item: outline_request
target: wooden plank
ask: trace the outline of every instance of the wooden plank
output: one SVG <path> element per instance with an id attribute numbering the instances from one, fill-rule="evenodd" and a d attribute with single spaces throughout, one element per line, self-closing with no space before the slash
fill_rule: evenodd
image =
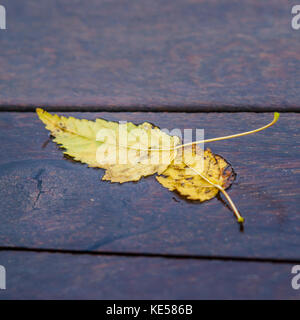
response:
<path id="1" fill-rule="evenodd" d="M 244 232 L 240 232 L 232 213 L 223 202 L 215 198 L 205 203 L 189 202 L 164 188 L 151 176 L 136 183 L 114 184 L 101 181 L 102 170 L 88 168 L 84 165 L 64 158 L 61 150 L 51 140 L 47 145 L 48 133 L 36 115 L 31 113 L 2 113 L 0 115 L 0 205 L 0 246 L 17 246 L 64 249 L 186 254 L 289 259 L 300 259 L 299 174 L 300 161 L 299 134 L 300 114 L 284 113 L 275 126 L 255 135 L 209 144 L 214 152 L 223 155 L 233 166 L 238 178 L 228 192 L 246 219 Z M 90 119 L 99 117 L 111 120 L 126 120 L 138 123 L 149 121 L 163 128 L 194 128 L 205 128 L 205 138 L 236 133 L 261 126 L 271 120 L 273 114 L 238 113 L 76 113 L 64 114 Z"/>
<path id="2" fill-rule="evenodd" d="M 300 291 L 292 289 L 291 280 L 296 275 L 291 274 L 292 265 L 282 264 L 208 261 L 165 259 L 116 257 L 22 252 L 0 252 L 0 264 L 5 265 L 7 276 L 6 290 L 0 290 L 0 299 L 156 299 L 300 299 Z"/>
<path id="3" fill-rule="evenodd" d="M 72 5 L 66 0 L 16 1 L 2 0 L 1 4 L 6 6 L 8 30 L 0 32 L 1 53 L 0 94 L 0 108 L 9 110 L 31 109 L 36 105 L 46 105 L 52 109 L 68 108 L 82 110 L 172 110 L 189 111 L 198 110 L 299 110 L 299 93 L 300 51 L 299 32 L 291 28 L 291 11 L 294 1 L 279 0 L 247 1 L 229 0 L 223 3 L 216 0 L 141 0 L 137 1 L 127 0 L 90 0 L 88 4 L 81 0 Z"/>

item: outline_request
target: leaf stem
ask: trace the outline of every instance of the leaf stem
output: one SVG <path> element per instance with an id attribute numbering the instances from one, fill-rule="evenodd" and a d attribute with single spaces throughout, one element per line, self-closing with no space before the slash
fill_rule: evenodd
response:
<path id="1" fill-rule="evenodd" d="M 185 163 L 188 167 L 198 174 L 203 179 L 209 183 L 213 186 L 220 190 L 224 195 L 228 201 L 233 210 L 234 213 L 237 219 L 238 223 L 241 223 L 241 225 L 244 221 L 244 219 L 240 214 L 234 203 L 228 194 L 223 187 L 218 184 L 214 183 L 208 179 L 208 178 L 203 175 L 197 170 Z"/>
<path id="2" fill-rule="evenodd" d="M 175 146 L 177 147 L 169 148 L 156 148 L 158 149 L 152 148 L 139 148 L 129 147 L 127 148 L 145 151 L 166 151 L 175 150 L 183 147 L 204 143 L 211 142 L 229 139 L 235 138 L 255 133 L 266 129 L 270 127 L 275 124 L 278 120 L 280 115 L 277 111 L 276 113 L 275 111 L 273 121 L 268 124 L 264 126 L 257 129 L 241 133 L 220 137 L 202 140 L 195 141 L 188 143 Z"/>
<path id="3" fill-rule="evenodd" d="M 232 208 L 237 218 L 237 220 L 239 223 L 243 223 L 244 221 L 244 219 L 240 214 L 234 203 L 228 194 L 225 190 L 225 189 L 219 186 L 219 189 L 218 186 L 216 186 L 224 195 L 228 201 Z"/>
<path id="4" fill-rule="evenodd" d="M 253 130 L 237 134 L 220 137 L 209 139 L 196 141 L 192 142 L 177 146 L 173 149 L 177 149 L 179 148 L 188 146 L 196 144 L 211 142 L 217 141 L 234 138 L 243 136 L 255 133 L 261 131 L 270 127 L 278 121 L 279 117 L 279 113 L 276 112 L 275 111 L 273 121 L 268 124 L 260 128 Z"/>

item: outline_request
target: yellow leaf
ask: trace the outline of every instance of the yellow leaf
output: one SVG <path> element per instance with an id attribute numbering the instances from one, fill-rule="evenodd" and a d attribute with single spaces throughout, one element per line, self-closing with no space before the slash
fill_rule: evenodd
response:
<path id="1" fill-rule="evenodd" d="M 38 107 L 37 113 L 40 118 L 54 137 L 54 141 L 67 151 L 63 153 L 70 156 L 76 160 L 87 164 L 91 167 L 97 167 L 107 169 L 102 179 L 121 183 L 129 181 L 138 181 L 141 177 L 163 172 L 175 157 L 177 152 L 174 147 L 180 143 L 180 139 L 175 136 L 171 136 L 163 132 L 158 128 L 146 122 L 140 125 L 135 125 L 132 123 L 120 123 L 98 119 L 92 121 L 71 117 L 67 118 L 63 116 L 53 115 L 39 108 Z M 157 149 L 166 149 L 165 151 Z M 148 149 L 156 149 L 152 151 Z"/>
<path id="2" fill-rule="evenodd" d="M 220 190 L 212 184 L 218 185 L 225 189 L 228 188 L 234 179 L 234 174 L 231 168 L 225 160 L 221 157 L 212 153 L 210 149 L 204 151 L 199 148 L 186 147 L 181 149 L 171 164 L 161 176 L 155 177 L 163 186 L 172 191 L 175 191 L 191 200 L 198 200 L 202 202 L 211 199 L 217 195 Z M 201 173 L 202 177 L 198 174 Z"/>
<path id="3" fill-rule="evenodd" d="M 275 113 L 272 122 L 258 129 L 231 135 L 181 144 L 179 137 L 169 135 L 157 128 L 146 122 L 140 125 L 135 125 L 131 123 L 120 123 L 97 119 L 93 121 L 71 117 L 67 118 L 62 116 L 52 115 L 38 107 L 37 114 L 54 137 L 54 141 L 67 151 L 63 152 L 76 160 L 87 164 L 91 167 L 97 167 L 107 169 L 102 179 L 121 183 L 129 181 L 137 181 L 142 177 L 157 173 L 162 175 L 156 178 L 162 185 L 172 191 L 176 191 L 192 200 L 206 201 L 216 196 L 220 190 L 226 198 L 235 214 L 238 222 L 243 223 L 244 221 L 235 205 L 225 190 L 232 183 L 234 176 L 232 169 L 222 157 L 215 155 L 208 149 L 204 151 L 196 147 L 197 144 L 235 138 L 259 132 L 274 125 L 278 121 L 279 113 Z"/>

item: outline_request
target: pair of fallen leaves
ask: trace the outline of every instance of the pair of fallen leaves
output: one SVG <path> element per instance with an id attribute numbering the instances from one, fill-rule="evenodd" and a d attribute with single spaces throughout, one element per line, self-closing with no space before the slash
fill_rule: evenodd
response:
<path id="1" fill-rule="evenodd" d="M 220 156 L 213 154 L 210 149 L 203 150 L 196 146 L 201 143 L 228 139 L 254 133 L 268 128 L 278 120 L 279 114 L 275 112 L 273 121 L 264 127 L 251 131 L 229 136 L 182 144 L 179 137 L 169 135 L 147 122 L 137 125 L 130 123 L 120 123 L 98 119 L 92 121 L 71 117 L 67 118 L 63 116 L 53 115 L 39 108 L 36 111 L 39 117 L 54 138 L 55 142 L 65 149 L 64 153 L 77 161 L 88 164 L 88 166 L 101 168 L 106 170 L 102 180 L 121 183 L 140 180 L 144 176 L 157 174 L 156 178 L 159 183 L 170 190 L 175 191 L 191 200 L 198 200 L 202 202 L 213 198 L 221 191 L 227 199 L 240 223 L 244 221 L 225 189 L 229 187 L 234 179 L 233 171 L 230 165 Z"/>

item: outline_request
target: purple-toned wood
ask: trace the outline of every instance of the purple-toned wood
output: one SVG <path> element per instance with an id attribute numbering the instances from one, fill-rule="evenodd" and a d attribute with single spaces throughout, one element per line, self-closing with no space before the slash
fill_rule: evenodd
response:
<path id="1" fill-rule="evenodd" d="M 225 157 L 232 165 L 238 177 L 229 192 L 246 221 L 244 231 L 240 232 L 232 212 L 227 208 L 222 200 L 214 199 L 204 203 L 190 202 L 162 187 L 152 176 L 135 183 L 115 184 L 101 181 L 102 170 L 88 168 L 84 165 L 64 158 L 61 150 L 51 141 L 47 144 L 48 132 L 34 113 L 9 113 L 1 112 L 0 117 L 0 221 L 0 246 L 23 246 L 28 247 L 101 251 L 191 254 L 197 255 L 294 259 L 300 259 L 299 249 L 300 237 L 299 195 L 300 155 L 300 115 L 291 113 L 283 114 L 275 126 L 255 135 L 243 137 L 229 141 L 217 142 L 207 145 L 215 152 Z M 98 117 L 113 120 L 126 120 L 138 123 L 149 121 L 163 128 L 205 128 L 205 138 L 240 132 L 258 127 L 269 122 L 274 116 L 270 113 L 258 114 L 250 113 L 72 113 L 73 116 L 90 119 Z"/>
<path id="2" fill-rule="evenodd" d="M 32 109 L 35 105 L 45 105 L 52 109 L 64 107 L 83 110 L 166 110 L 299 110 L 300 46 L 300 32 L 291 28 L 291 9 L 296 1 L 278 0 L 230 0 L 226 1 L 210 0 L 107 0 L 71 1 L 61 0 L 19 1 L 1 0 L 7 11 L 7 30 L 0 30 L 0 108 L 12 110 Z"/>
<path id="3" fill-rule="evenodd" d="M 207 261 L 166 259 L 133 258 L 98 256 L 20 252 L 0 252 L 0 263 L 6 267 L 7 275 L 7 290 L 0 290 L 0 299 L 155 299 L 300 299 L 299 291 L 293 289 L 291 285 L 292 276 L 291 271 L 292 265 L 283 264 Z"/>

